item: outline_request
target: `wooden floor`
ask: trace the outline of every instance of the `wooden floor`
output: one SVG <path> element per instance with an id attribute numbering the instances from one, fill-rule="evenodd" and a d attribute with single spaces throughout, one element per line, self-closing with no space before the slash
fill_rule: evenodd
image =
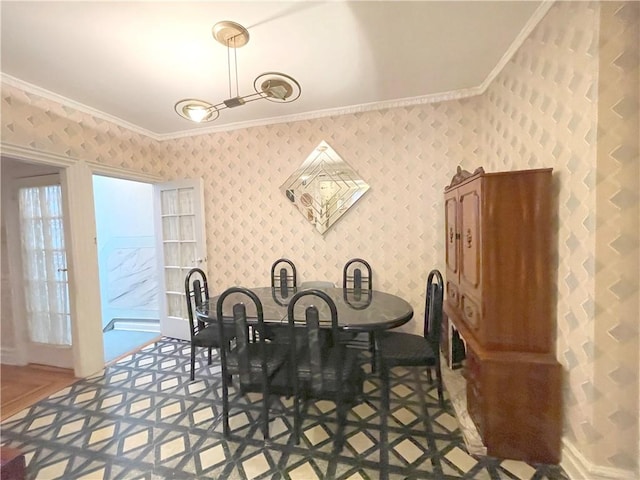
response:
<path id="1" fill-rule="evenodd" d="M 0 422 L 4 420 L 35 403 L 62 389 L 78 380 L 74 375 L 72 370 L 40 365 L 31 364 L 27 366 L 0 365 Z"/>

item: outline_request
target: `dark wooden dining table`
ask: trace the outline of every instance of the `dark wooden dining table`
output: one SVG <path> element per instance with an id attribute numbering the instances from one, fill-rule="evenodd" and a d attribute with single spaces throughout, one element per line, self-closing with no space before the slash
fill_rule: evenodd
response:
<path id="1" fill-rule="evenodd" d="M 334 288 L 318 288 L 323 292 L 327 293 L 335 303 L 338 315 L 338 324 L 343 330 L 373 332 L 398 327 L 408 322 L 413 316 L 413 309 L 409 303 L 396 295 L 375 290 L 371 291 L 365 290 L 358 292 L 352 289 Z M 286 296 L 281 295 L 279 290 L 271 287 L 250 288 L 258 297 L 262 304 L 265 323 L 280 324 L 289 322 L 287 310 L 289 302 L 297 291 L 291 288 Z M 295 321 L 304 321 L 304 312 L 308 306 L 315 305 L 318 309 L 321 323 L 330 321 L 329 312 L 324 302 L 317 297 L 311 296 L 304 296 L 296 303 L 294 314 Z M 231 294 L 225 302 L 224 317 L 232 316 L 231 311 L 233 304 L 242 303 L 246 305 L 248 319 L 255 318 L 256 314 L 253 304 L 247 297 L 241 294 Z M 210 322 L 218 320 L 216 311 L 218 296 L 214 296 L 196 308 L 196 314 L 199 319 L 205 322 Z"/>

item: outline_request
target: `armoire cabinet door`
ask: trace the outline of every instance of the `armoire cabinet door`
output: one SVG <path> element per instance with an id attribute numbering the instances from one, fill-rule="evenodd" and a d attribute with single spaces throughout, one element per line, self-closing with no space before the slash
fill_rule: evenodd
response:
<path id="1" fill-rule="evenodd" d="M 460 239 L 460 281 L 463 291 L 475 295 L 478 299 L 480 295 L 479 289 L 481 280 L 480 259 L 481 238 L 480 234 L 481 214 L 480 208 L 481 190 L 481 182 L 478 180 L 464 185 L 459 189 Z"/>
<path id="2" fill-rule="evenodd" d="M 459 244 L 458 209 L 458 199 L 456 191 L 445 194 L 445 223 L 446 245 L 445 249 L 447 286 L 446 287 L 447 299 L 453 306 L 457 306 L 459 294 L 457 284 L 459 280 L 458 252 Z"/>

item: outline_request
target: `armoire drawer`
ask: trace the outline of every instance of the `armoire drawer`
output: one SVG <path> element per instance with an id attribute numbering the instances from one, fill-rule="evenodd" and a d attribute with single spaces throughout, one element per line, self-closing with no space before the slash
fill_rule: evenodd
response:
<path id="1" fill-rule="evenodd" d="M 459 291 L 457 285 L 454 283 L 447 281 L 446 284 L 446 290 L 447 300 L 451 306 L 455 307 L 459 307 Z"/>
<path id="2" fill-rule="evenodd" d="M 481 311 L 480 307 L 477 302 L 473 300 L 467 295 L 463 294 L 460 298 L 460 309 L 464 320 L 467 325 L 476 331 L 480 327 L 481 323 Z"/>

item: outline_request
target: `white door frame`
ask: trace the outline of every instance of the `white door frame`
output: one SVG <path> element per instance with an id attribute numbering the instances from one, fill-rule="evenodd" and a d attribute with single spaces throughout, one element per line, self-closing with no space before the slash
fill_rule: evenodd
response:
<path id="1" fill-rule="evenodd" d="M 0 143 L 0 154 L 11 159 L 59 167 L 63 194 L 69 275 L 69 290 L 72 331 L 74 374 L 78 377 L 86 377 L 104 369 L 104 359 L 96 234 L 92 179 L 94 174 L 112 176 L 153 183 L 161 181 L 159 177 L 104 165 L 98 163 L 75 159 L 10 144 Z"/>

